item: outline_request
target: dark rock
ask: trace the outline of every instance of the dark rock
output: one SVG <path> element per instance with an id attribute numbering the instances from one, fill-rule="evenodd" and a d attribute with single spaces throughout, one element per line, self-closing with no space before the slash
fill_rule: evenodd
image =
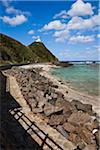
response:
<path id="1" fill-rule="evenodd" d="M 84 104 L 77 100 L 73 100 L 71 103 L 78 109 L 76 110 L 81 110 L 90 114 L 93 114 L 92 109 L 92 105 L 88 104 Z"/>
<path id="2" fill-rule="evenodd" d="M 96 142 L 99 148 L 100 146 L 100 130 L 96 131 L 98 132 L 95 132 L 94 136 L 95 135 Z"/>
<path id="3" fill-rule="evenodd" d="M 52 85 L 53 88 L 58 88 L 58 85 Z"/>

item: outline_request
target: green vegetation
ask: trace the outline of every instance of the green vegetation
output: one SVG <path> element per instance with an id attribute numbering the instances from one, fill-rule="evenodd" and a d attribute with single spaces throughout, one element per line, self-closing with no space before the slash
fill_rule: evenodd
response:
<path id="1" fill-rule="evenodd" d="M 37 61 L 42 62 L 52 62 L 57 61 L 57 59 L 45 46 L 42 42 L 33 42 L 30 46 L 29 44 L 29 48 L 33 51 L 31 52 L 35 53 L 38 57 Z"/>
<path id="2" fill-rule="evenodd" d="M 57 60 L 57 58 L 50 52 L 48 50 L 44 45 L 43 43 L 39 43 L 39 42 L 37 43 L 35 42 L 29 46 L 25 46 L 19 42 L 14 39 L 11 38 L 3 34 L 0 34 L 0 61 L 1 65 L 3 62 L 3 64 L 10 63 L 26 63 L 31 62 L 29 63 L 36 62 L 52 62 Z"/>

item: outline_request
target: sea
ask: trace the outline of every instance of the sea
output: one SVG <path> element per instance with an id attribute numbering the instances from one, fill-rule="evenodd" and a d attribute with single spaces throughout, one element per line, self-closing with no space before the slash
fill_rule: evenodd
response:
<path id="1" fill-rule="evenodd" d="M 55 68 L 51 69 L 51 74 L 57 77 L 61 80 L 64 80 L 69 87 L 75 90 L 85 93 L 89 95 L 95 96 L 99 96 L 100 92 L 100 64 L 74 64 L 73 66 L 65 67 Z"/>

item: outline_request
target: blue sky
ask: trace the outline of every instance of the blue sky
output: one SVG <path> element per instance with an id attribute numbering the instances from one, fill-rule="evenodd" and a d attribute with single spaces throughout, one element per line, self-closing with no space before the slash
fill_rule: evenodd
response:
<path id="1" fill-rule="evenodd" d="M 47 46 L 47 48 L 61 60 L 100 60 L 99 54 L 100 52 L 100 47 L 99 43 L 100 37 L 99 28 L 100 30 L 100 16 L 99 1 L 97 0 L 93 1 L 93 0 L 88 1 L 86 0 L 77 0 L 55 1 L 51 0 L 47 1 L 22 1 L 16 0 L 18 1 L 10 0 L 1 0 L 0 3 L 0 32 L 12 37 L 26 45 L 28 45 L 34 41 L 34 40 L 41 41 Z"/>

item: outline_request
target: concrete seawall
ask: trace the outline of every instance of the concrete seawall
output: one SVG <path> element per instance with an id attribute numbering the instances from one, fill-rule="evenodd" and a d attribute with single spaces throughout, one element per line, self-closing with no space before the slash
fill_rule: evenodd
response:
<path id="1" fill-rule="evenodd" d="M 49 143 L 53 150 L 60 150 L 58 149 L 67 150 L 74 150 L 76 147 L 69 141 L 65 138 L 56 130 L 51 127 L 43 120 L 42 119 L 40 115 L 33 114 L 30 109 L 26 101 L 21 93 L 20 89 L 17 82 L 15 78 L 11 76 L 7 76 L 5 82 L 7 83 L 6 86 L 2 87 L 4 86 L 1 87 L 3 91 L 3 95 L 5 95 L 5 90 L 9 91 L 12 96 L 21 107 L 19 112 L 17 109 L 18 112 L 15 116 L 16 108 L 9 110 L 9 111 L 12 116 L 13 114 L 16 120 L 17 118 L 19 123 L 23 126 L 23 127 L 31 136 L 41 147 L 42 144 L 42 149 L 47 150 L 51 149 L 48 146 Z M 31 127 L 29 130 L 27 124 L 29 124 L 31 126 L 32 121 L 38 128 L 38 129 L 32 125 L 32 126 L 34 130 L 37 134 L 36 135 L 33 131 L 32 133 Z M 55 142 L 53 142 L 48 138 L 45 137 L 45 135 L 47 135 Z M 19 116 L 20 116 L 20 119 L 18 119 L 18 115 Z M 43 136 L 43 132 L 45 133 Z M 25 115 L 20 115 L 22 114 L 24 114 Z M 61 148 L 59 148 L 60 145 Z M 25 123 L 26 121 L 26 125 Z M 38 135 L 40 136 L 37 136 Z M 42 139 L 44 140 L 41 140 Z M 55 143 L 57 144 L 54 144 Z M 58 145 L 58 148 L 57 146 Z"/>

